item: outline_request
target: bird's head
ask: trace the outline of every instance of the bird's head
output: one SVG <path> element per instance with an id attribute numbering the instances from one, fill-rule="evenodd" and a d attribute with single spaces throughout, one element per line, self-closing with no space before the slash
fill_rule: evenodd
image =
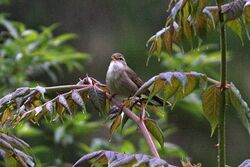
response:
<path id="1" fill-rule="evenodd" d="M 119 61 L 126 62 L 124 56 L 120 53 L 114 53 L 113 55 L 112 53 L 111 59 L 114 61 Z"/>

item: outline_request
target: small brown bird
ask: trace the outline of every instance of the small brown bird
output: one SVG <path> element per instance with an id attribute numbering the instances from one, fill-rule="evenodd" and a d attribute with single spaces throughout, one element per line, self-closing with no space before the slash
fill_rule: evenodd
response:
<path id="1" fill-rule="evenodd" d="M 122 96 L 127 97 L 133 96 L 136 92 L 143 84 L 144 83 L 137 75 L 127 64 L 124 57 L 121 53 L 114 53 L 111 57 L 111 62 L 108 69 L 106 76 L 106 83 L 109 89 L 113 95 L 118 95 Z M 163 99 L 157 96 L 156 96 L 152 98 L 154 99 L 154 100 L 162 105 L 163 105 Z M 149 95 L 149 91 L 144 93 Z"/>

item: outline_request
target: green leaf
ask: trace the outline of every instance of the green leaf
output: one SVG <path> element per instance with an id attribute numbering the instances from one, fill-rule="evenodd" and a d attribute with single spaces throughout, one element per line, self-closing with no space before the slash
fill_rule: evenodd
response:
<path id="1" fill-rule="evenodd" d="M 65 42 L 75 38 L 77 37 L 77 35 L 72 33 L 73 34 L 64 34 L 57 37 L 52 40 L 53 45 L 57 46 L 60 45 Z"/>
<path id="2" fill-rule="evenodd" d="M 150 119 L 146 119 L 144 122 L 146 126 L 149 131 L 153 136 L 159 143 L 163 148 L 164 142 L 164 138 L 162 130 L 160 128 L 154 120 Z"/>
<path id="3" fill-rule="evenodd" d="M 233 83 L 230 83 L 229 93 L 230 97 L 230 100 L 232 105 L 239 114 L 240 116 L 240 118 L 243 124 L 248 131 L 249 135 L 250 133 L 250 110 L 246 102 L 243 100 L 239 91 L 235 86 Z"/>
<path id="4" fill-rule="evenodd" d="M 244 21 L 246 25 L 248 38 L 250 41 L 250 33 L 249 35 L 250 31 L 250 1 L 247 1 L 244 7 Z"/>
<path id="5" fill-rule="evenodd" d="M 240 20 L 241 19 L 237 19 L 230 21 L 226 23 L 227 27 L 233 31 L 240 39 L 242 43 L 242 45 L 244 44 L 243 35 L 243 29 L 242 24 Z"/>
<path id="6" fill-rule="evenodd" d="M 148 102 L 156 95 L 161 91 L 165 83 L 165 81 L 160 79 L 157 79 L 154 83 L 152 91 L 150 93 L 149 97 Z"/>
<path id="7" fill-rule="evenodd" d="M 219 118 L 219 113 L 221 109 L 221 90 L 214 85 L 212 86 L 211 86 L 206 90 L 205 91 L 202 98 L 203 113 L 210 123 L 211 129 L 211 136 L 212 136 L 218 124 Z"/>
<path id="8" fill-rule="evenodd" d="M 17 30 L 11 21 L 4 19 L 6 18 L 1 18 L 0 21 L 1 24 L 5 26 L 5 27 L 9 32 L 12 36 L 13 38 L 17 38 L 19 35 Z"/>
<path id="9" fill-rule="evenodd" d="M 167 100 L 175 94 L 180 85 L 179 81 L 175 78 L 172 78 L 170 83 L 168 82 L 166 82 L 166 83 L 163 90 L 162 97 L 166 100 Z"/>

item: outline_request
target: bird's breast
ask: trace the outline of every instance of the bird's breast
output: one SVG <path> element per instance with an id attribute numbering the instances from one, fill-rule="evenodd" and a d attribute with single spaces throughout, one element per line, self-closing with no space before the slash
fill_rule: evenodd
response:
<path id="1" fill-rule="evenodd" d="M 118 93 L 119 90 L 117 90 L 119 86 L 119 82 L 123 68 L 124 68 L 124 65 L 122 63 L 118 62 L 114 62 L 112 61 L 109 66 L 106 76 L 106 82 L 111 92 L 112 93 L 116 93 L 114 94 Z"/>

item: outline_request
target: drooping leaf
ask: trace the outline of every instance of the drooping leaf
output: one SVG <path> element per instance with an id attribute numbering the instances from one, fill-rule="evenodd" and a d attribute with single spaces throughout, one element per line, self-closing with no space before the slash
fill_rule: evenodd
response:
<path id="1" fill-rule="evenodd" d="M 0 145 L 1 147 L 0 152 L 0 156 L 4 159 L 6 163 L 5 165 L 8 165 L 9 163 L 9 158 L 11 158 L 14 164 L 22 166 L 27 166 L 34 167 L 36 163 L 35 162 L 31 154 L 32 153 L 31 150 L 30 146 L 25 142 L 22 140 L 14 136 L 8 135 L 10 134 L 5 134 L 4 132 L 0 132 Z"/>
<path id="2" fill-rule="evenodd" d="M 240 20 L 241 19 L 236 19 L 228 22 L 227 23 L 226 25 L 239 37 L 242 43 L 243 44 L 244 44 L 243 35 L 243 29 L 242 25 L 243 26 Z"/>
<path id="3" fill-rule="evenodd" d="M 94 86 L 90 88 L 89 91 L 89 98 L 92 103 L 95 107 L 100 113 L 105 114 L 105 111 L 104 113 L 106 106 L 106 93 L 97 87 L 95 86 Z"/>
<path id="4" fill-rule="evenodd" d="M 109 131 L 110 133 L 110 139 L 111 137 L 115 131 L 119 126 L 121 124 L 122 118 L 121 114 L 117 116 L 114 120 L 111 126 Z"/>
<path id="5" fill-rule="evenodd" d="M 128 166 L 140 166 L 142 165 L 146 167 L 157 167 L 166 165 L 167 166 L 169 165 L 166 161 L 158 158 L 146 155 L 140 154 L 124 154 L 116 152 L 104 150 L 100 150 L 102 151 L 93 152 L 86 155 L 85 155 L 78 160 L 73 166 L 74 167 L 83 166 L 81 165 L 85 164 L 85 161 L 94 160 L 94 164 L 99 165 L 97 164 L 108 165 L 109 167 Z"/>
<path id="6" fill-rule="evenodd" d="M 239 165 L 238 167 L 246 167 L 250 165 L 250 159 L 248 159 L 246 160 Z"/>
<path id="7" fill-rule="evenodd" d="M 85 104 L 81 96 L 77 91 L 73 90 L 71 95 L 74 102 L 80 106 L 83 110 L 85 113 L 86 109 Z"/>
<path id="8" fill-rule="evenodd" d="M 63 95 L 59 95 L 58 98 L 58 102 L 62 105 L 69 111 L 70 115 L 72 115 L 72 113 L 68 103 L 66 99 Z"/>
<path id="9" fill-rule="evenodd" d="M 214 86 L 211 86 L 206 90 L 205 91 L 202 98 L 203 113 L 210 123 L 211 129 L 211 136 L 212 136 L 218 124 L 219 118 L 219 113 L 221 109 L 221 102 L 222 96 L 221 98 L 221 93 L 220 89 L 213 85 Z"/>
<path id="10" fill-rule="evenodd" d="M 45 106 L 48 111 L 52 113 L 54 109 L 53 103 L 50 101 L 48 101 Z"/>
<path id="11" fill-rule="evenodd" d="M 162 130 L 160 128 L 154 120 L 150 119 L 146 119 L 144 122 L 146 126 L 149 131 L 159 143 L 163 148 L 164 142 L 164 138 Z"/>
<path id="12" fill-rule="evenodd" d="M 44 93 L 45 95 L 46 89 L 45 88 L 40 86 L 36 86 L 35 89 L 37 91 L 41 94 L 44 99 Z"/>
<path id="13" fill-rule="evenodd" d="M 232 105 L 239 114 L 241 120 L 243 124 L 248 131 L 249 135 L 250 133 L 250 110 L 247 103 L 244 101 L 239 91 L 235 86 L 233 83 L 230 83 L 229 93 L 230 99 Z"/>

